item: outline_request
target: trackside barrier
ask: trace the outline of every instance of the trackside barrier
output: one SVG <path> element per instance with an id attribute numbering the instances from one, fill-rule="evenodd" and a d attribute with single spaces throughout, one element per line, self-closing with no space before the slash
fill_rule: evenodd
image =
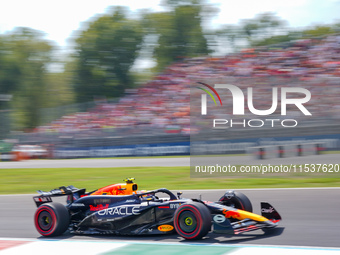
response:
<path id="1" fill-rule="evenodd" d="M 174 143 L 152 144 L 148 144 L 124 146 L 97 147 L 83 148 L 60 148 L 53 151 L 54 158 L 82 158 L 105 157 L 116 157 L 139 156 L 151 156 L 186 155 L 190 154 L 190 142 L 183 142 L 181 143 Z"/>
<path id="2" fill-rule="evenodd" d="M 10 153 L 2 153 L 0 156 L 0 161 L 14 161 L 16 158 L 14 154 Z"/>
<path id="3" fill-rule="evenodd" d="M 22 153 L 18 152 L 10 152 L 6 153 L 0 153 L 0 161 L 20 161 L 24 159 L 22 155 Z"/>
<path id="4" fill-rule="evenodd" d="M 303 143 L 301 144 L 295 144 L 279 145 L 261 146 L 253 147 L 249 148 L 249 149 L 255 157 L 255 158 L 259 159 L 282 158 L 301 156 L 314 155 L 318 155 L 325 149 L 322 144 L 318 143 Z"/>

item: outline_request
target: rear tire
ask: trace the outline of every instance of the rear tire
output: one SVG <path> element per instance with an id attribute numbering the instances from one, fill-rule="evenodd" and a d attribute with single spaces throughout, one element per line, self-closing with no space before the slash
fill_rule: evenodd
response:
<path id="1" fill-rule="evenodd" d="M 222 204 L 227 206 L 234 207 L 234 208 L 250 212 L 253 212 L 252 204 L 248 197 L 242 193 L 237 191 L 234 192 L 234 196 L 229 197 L 225 195 L 220 198 L 219 200 Z"/>
<path id="2" fill-rule="evenodd" d="M 35 226 L 38 232 L 42 235 L 47 237 L 58 236 L 64 233 L 68 228 L 70 220 L 69 212 L 65 206 L 59 203 L 53 203 L 46 203 L 41 205 L 37 210 L 34 217 Z"/>
<path id="3" fill-rule="evenodd" d="M 207 235 L 207 234 L 211 229 L 211 214 L 208 208 L 204 204 L 197 202 L 190 202 L 180 206 L 175 212 L 174 217 L 174 226 L 177 233 L 184 238 L 190 240 L 197 240 Z"/>

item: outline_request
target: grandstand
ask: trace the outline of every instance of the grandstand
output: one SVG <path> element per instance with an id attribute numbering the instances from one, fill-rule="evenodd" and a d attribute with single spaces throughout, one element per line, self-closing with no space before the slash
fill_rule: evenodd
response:
<path id="1" fill-rule="evenodd" d="M 340 106 L 338 102 L 340 91 L 340 35 L 332 35 L 325 38 L 300 40 L 280 46 L 249 49 L 222 57 L 205 57 L 186 59 L 181 62 L 174 63 L 146 84 L 131 91 L 114 103 L 102 102 L 85 112 L 79 112 L 66 115 L 43 126 L 37 127 L 33 133 L 18 136 L 21 142 L 30 143 L 51 143 L 63 147 L 71 147 L 134 144 L 159 141 L 189 141 L 190 131 L 200 132 L 199 127 L 193 121 L 190 127 L 190 94 L 201 93 L 189 89 L 198 82 L 204 82 L 210 84 L 224 83 L 235 84 L 241 88 L 253 87 L 259 96 L 254 99 L 257 109 L 267 109 L 271 104 L 271 87 L 303 87 L 311 91 L 312 97 L 307 106 L 314 116 L 308 119 L 295 109 L 288 109 L 290 115 L 296 119 L 301 120 L 302 126 L 294 130 L 285 131 L 279 130 L 243 132 L 242 130 L 228 130 L 226 137 L 242 137 L 291 136 L 305 134 L 313 135 L 338 133 L 340 121 Z M 227 100 L 228 107 L 232 109 L 231 100 Z"/>

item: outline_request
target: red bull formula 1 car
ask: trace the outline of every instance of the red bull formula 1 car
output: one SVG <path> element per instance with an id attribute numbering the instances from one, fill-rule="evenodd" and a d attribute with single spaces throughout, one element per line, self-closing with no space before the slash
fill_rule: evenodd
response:
<path id="1" fill-rule="evenodd" d="M 37 191 L 41 195 L 34 197 L 37 208 L 34 218 L 35 227 L 40 234 L 47 237 L 61 235 L 68 230 L 74 234 L 106 234 L 129 235 L 143 235 L 166 234 L 176 232 L 185 239 L 200 239 L 208 234 L 211 230 L 216 233 L 228 235 L 241 233 L 261 229 L 266 232 L 276 227 L 281 218 L 278 212 L 267 202 L 261 202 L 261 215 L 252 213 L 252 205 L 248 198 L 240 192 L 228 191 L 216 202 L 203 201 L 199 199 L 187 199 L 181 198 L 181 193 L 174 194 L 166 188 L 149 191 L 138 191 L 138 187 L 133 178 L 127 178 L 124 183 L 110 185 L 88 193 L 83 189 L 78 189 L 72 186 L 62 187 L 47 192 Z M 67 196 L 67 204 L 52 202 L 52 197 Z"/>

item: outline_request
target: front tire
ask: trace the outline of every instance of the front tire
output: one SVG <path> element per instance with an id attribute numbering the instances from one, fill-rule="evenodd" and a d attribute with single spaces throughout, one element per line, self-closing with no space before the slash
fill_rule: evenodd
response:
<path id="1" fill-rule="evenodd" d="M 52 202 L 54 203 L 47 203 L 40 206 L 37 210 L 34 217 L 35 226 L 38 232 L 42 235 L 47 237 L 58 236 L 64 233 L 67 229 L 69 225 L 70 218 L 69 213 L 66 207 L 62 204 Z"/>
<path id="2" fill-rule="evenodd" d="M 252 204 L 248 197 L 244 194 L 240 192 L 236 191 L 232 192 L 226 192 L 224 196 L 222 196 L 219 200 L 222 204 L 227 206 L 234 207 L 234 208 L 250 212 L 253 212 Z"/>
<path id="3" fill-rule="evenodd" d="M 208 208 L 204 204 L 197 202 L 190 202 L 180 206 L 175 212 L 174 217 L 174 226 L 177 233 L 184 238 L 190 240 L 195 240 L 200 239 L 206 235 L 211 229 L 211 214 Z"/>

